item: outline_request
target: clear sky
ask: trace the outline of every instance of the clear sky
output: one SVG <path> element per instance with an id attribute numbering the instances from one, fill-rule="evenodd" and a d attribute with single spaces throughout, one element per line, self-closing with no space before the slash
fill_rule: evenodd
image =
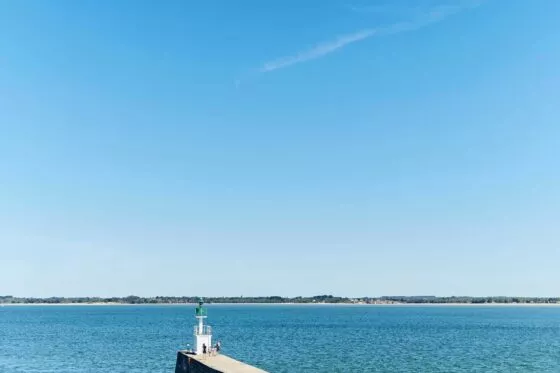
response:
<path id="1" fill-rule="evenodd" d="M 558 0 L 408 0 L 337 0 L 71 1 L 28 1 L 0 0 L 0 293 L 22 296 L 229 295 L 444 295 L 560 295 L 560 29 Z"/>

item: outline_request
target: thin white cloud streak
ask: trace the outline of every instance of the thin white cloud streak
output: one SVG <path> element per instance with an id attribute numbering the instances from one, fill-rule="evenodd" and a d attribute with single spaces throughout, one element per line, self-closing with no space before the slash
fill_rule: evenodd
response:
<path id="1" fill-rule="evenodd" d="M 367 30 L 362 30 L 353 34 L 343 35 L 338 37 L 334 40 L 316 45 L 317 46 L 293 56 L 284 57 L 264 64 L 259 71 L 262 72 L 268 72 L 283 68 L 310 60 L 318 58 L 331 53 L 352 43 L 363 40 L 372 36 L 375 34 L 376 30 L 370 29 L 372 30 L 365 29 Z"/>
<path id="2" fill-rule="evenodd" d="M 396 23 L 386 27 L 375 29 L 366 29 L 350 34 L 338 36 L 333 40 L 321 43 L 307 50 L 291 56 L 284 57 L 267 62 L 258 70 L 261 74 L 289 67 L 298 64 L 323 57 L 345 47 L 350 44 L 365 40 L 376 35 L 384 35 L 395 34 L 403 32 L 412 31 L 442 20 L 451 15 L 470 7 L 479 5 L 480 1 L 475 1 L 468 4 L 439 6 L 428 11 L 418 18 L 412 21 Z"/>

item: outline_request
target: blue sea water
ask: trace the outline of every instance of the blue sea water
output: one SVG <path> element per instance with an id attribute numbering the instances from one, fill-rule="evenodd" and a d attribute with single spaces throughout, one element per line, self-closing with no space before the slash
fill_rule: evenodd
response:
<path id="1" fill-rule="evenodd" d="M 221 341 L 225 353 L 272 372 L 446 372 L 560 372 L 560 307 L 420 306 L 381 306 L 209 305 L 209 323 L 214 327 L 214 338 Z M 194 306 L 0 306 L 0 373 L 23 372 L 27 373 L 50 372 L 98 372 L 102 373 L 129 372 L 173 372 L 177 350 L 191 342 Z"/>

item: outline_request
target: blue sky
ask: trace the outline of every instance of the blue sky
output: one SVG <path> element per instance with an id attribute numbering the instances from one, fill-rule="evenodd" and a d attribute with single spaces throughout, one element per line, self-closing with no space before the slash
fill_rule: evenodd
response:
<path id="1" fill-rule="evenodd" d="M 59 1 L 2 1 L 0 9 L 0 293 L 25 296 L 202 295 L 310 295 L 322 293 L 352 296 L 406 294 L 465 295 L 558 295 L 560 247 L 560 26 L 557 21 L 560 7 L 558 0 L 411 1 L 366 0 L 288 1 Z"/>

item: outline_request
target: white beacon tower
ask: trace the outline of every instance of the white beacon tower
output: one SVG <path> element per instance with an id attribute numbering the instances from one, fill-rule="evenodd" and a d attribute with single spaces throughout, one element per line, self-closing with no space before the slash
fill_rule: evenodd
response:
<path id="1" fill-rule="evenodd" d="M 199 355 L 204 353 L 205 351 L 207 354 L 212 346 L 212 331 L 210 325 L 204 325 L 204 319 L 207 318 L 207 309 L 203 307 L 203 300 L 199 299 L 198 307 L 197 305 L 196 310 L 195 316 L 198 321 L 198 325 L 194 325 L 195 354 Z"/>

